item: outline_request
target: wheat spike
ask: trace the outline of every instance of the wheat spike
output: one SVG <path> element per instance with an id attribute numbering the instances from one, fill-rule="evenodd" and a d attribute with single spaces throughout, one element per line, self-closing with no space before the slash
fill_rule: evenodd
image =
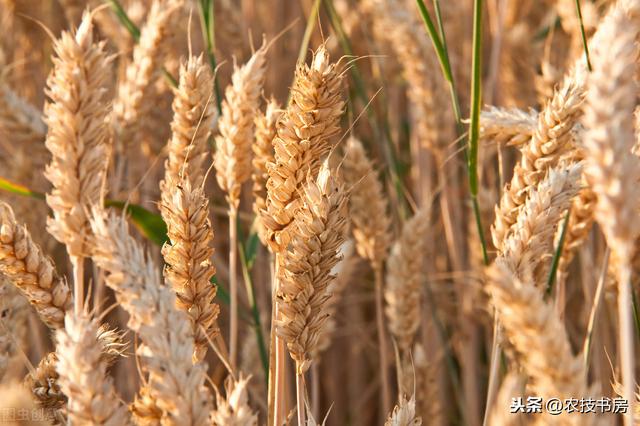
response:
<path id="1" fill-rule="evenodd" d="M 6 203 L 0 203 L 0 272 L 14 285 L 18 288 L 34 307 L 43 321 L 51 328 L 63 328 L 64 316 L 66 311 L 71 305 L 72 296 L 65 280 L 58 276 L 52 261 L 43 254 L 39 246 L 34 243 L 25 227 L 18 225 L 12 210 Z"/>
<path id="2" fill-rule="evenodd" d="M 381 265 L 386 258 L 391 242 L 390 230 L 391 220 L 388 215 L 388 206 L 381 184 L 378 179 L 372 163 L 367 157 L 361 142 L 354 138 L 350 138 L 347 143 L 342 170 L 347 188 L 351 189 L 349 204 L 349 208 L 351 227 L 356 244 L 356 248 L 359 255 L 374 265 Z"/>
<path id="3" fill-rule="evenodd" d="M 536 285 L 543 286 L 546 282 L 546 277 L 551 257 L 554 250 L 553 240 L 557 227 L 570 205 L 572 199 L 578 192 L 582 168 L 580 163 L 569 165 L 566 169 L 561 167 L 550 169 L 547 176 L 538 184 L 536 188 L 531 190 L 523 208 L 515 223 L 513 233 L 504 241 L 503 250 L 496 261 L 507 265 L 514 275 L 522 279 L 529 276 Z"/>
<path id="4" fill-rule="evenodd" d="M 225 381 L 225 388 L 226 398 L 217 393 L 216 397 L 217 403 L 217 407 L 211 414 L 211 421 L 213 426 L 258 426 L 258 416 L 251 408 L 248 403 L 248 383 L 251 377 L 243 377 L 241 373 L 237 380 L 230 376 Z"/>
<path id="5" fill-rule="evenodd" d="M 53 187 L 46 200 L 53 212 L 53 217 L 47 220 L 48 230 L 57 240 L 66 245 L 70 256 L 87 257 L 86 239 L 90 231 L 86 213 L 90 206 L 101 203 L 101 193 L 110 149 L 105 121 L 108 113 L 107 88 L 111 58 L 105 53 L 104 42 L 95 43 L 93 39 L 93 26 L 89 12 L 83 16 L 82 22 L 75 33 L 64 32 L 55 43 L 54 69 L 48 77 L 46 93 L 49 99 L 44 112 L 48 130 L 46 146 L 52 155 L 51 163 L 47 166 L 45 174 Z"/>
<path id="6" fill-rule="evenodd" d="M 278 333 L 287 343 L 291 356 L 297 363 L 298 374 L 302 374 L 309 368 L 318 343 L 319 335 L 324 332 L 324 324 L 327 318 L 327 300 L 332 297 L 327 288 L 334 278 L 330 270 L 339 262 L 338 251 L 344 239 L 347 223 L 347 198 L 342 185 L 332 174 L 337 173 L 325 164 L 319 172 L 317 180 L 308 178 L 299 210 L 295 218 L 295 229 L 289 246 L 281 258 L 279 284 L 276 296 L 280 307 L 276 324 Z"/>
<path id="7" fill-rule="evenodd" d="M 387 304 L 385 309 L 389 328 L 398 345 L 401 353 L 407 353 L 410 349 L 421 320 L 421 298 L 424 274 L 422 257 L 413 255 L 415 253 L 424 253 L 427 248 L 427 239 L 429 228 L 430 208 L 422 208 L 412 218 L 403 225 L 402 234 L 393 246 L 387 262 L 387 276 L 384 296 Z"/>
<path id="8" fill-rule="evenodd" d="M 134 47 L 132 59 L 127 66 L 124 80 L 119 84 L 116 97 L 114 101 L 114 114 L 121 147 L 134 143 L 133 139 L 142 124 L 140 119 L 147 116 L 153 105 L 145 101 L 148 97 L 151 89 L 151 85 L 162 65 L 166 52 L 166 42 L 172 30 L 172 20 L 180 6 L 180 1 L 164 0 L 154 0 L 150 7 L 145 24 L 140 28 L 140 40 Z"/>
<path id="9" fill-rule="evenodd" d="M 165 171 L 164 182 L 160 185 L 162 190 L 164 185 L 174 181 L 178 182 L 181 176 L 185 176 L 192 188 L 200 185 L 203 179 L 204 164 L 208 154 L 208 140 L 215 115 L 215 104 L 212 98 L 213 94 L 213 78 L 209 65 L 205 63 L 202 54 L 198 57 L 190 56 L 187 61 L 182 63 L 180 68 L 178 88 L 174 90 L 174 97 L 172 105 L 173 117 L 171 125 L 172 135 L 167 147 L 168 157 L 165 163 Z"/>
<path id="10" fill-rule="evenodd" d="M 108 273 L 106 284 L 115 291 L 117 300 L 130 315 L 128 326 L 139 334 L 142 343 L 136 352 L 144 362 L 144 369 L 148 374 L 148 393 L 161 412 L 161 423 L 169 425 L 206 425 L 212 398 L 204 385 L 206 366 L 201 363 L 193 364 L 194 343 L 188 316 L 176 308 L 174 293 L 167 287 L 163 286 L 158 271 L 139 245 L 129 234 L 127 225 L 124 219 L 112 215 L 107 218 L 104 212 L 96 209 L 92 219 L 92 228 L 96 236 L 93 257 L 94 262 Z M 136 414 L 136 403 L 134 403 L 134 417 Z"/>
<path id="11" fill-rule="evenodd" d="M 213 301 L 216 295 L 216 286 L 209 282 L 215 273 L 215 268 L 211 261 L 213 236 L 213 232 L 209 218 L 208 200 L 201 186 L 193 188 L 188 179 L 184 177 L 177 181 L 172 181 L 163 194 L 163 202 L 161 206 L 161 213 L 167 225 L 169 241 L 161 248 L 166 265 L 164 273 L 168 284 L 173 288 L 177 296 L 177 306 L 189 315 L 195 340 L 195 359 L 202 360 L 209 345 L 208 340 L 212 338 L 219 332 L 216 322 L 220 309 Z"/>
<path id="12" fill-rule="evenodd" d="M 418 426 L 422 425 L 422 418 L 416 415 L 416 404 L 415 395 L 413 395 L 408 399 L 403 395 L 401 395 L 398 402 L 384 424 L 386 426 Z"/>
<path id="13" fill-rule="evenodd" d="M 126 408 L 119 400 L 114 387 L 113 379 L 107 375 L 108 362 L 103 357 L 104 348 L 99 337 L 100 328 L 96 320 L 92 320 L 86 314 L 76 315 L 68 313 L 65 318 L 65 328 L 57 331 L 56 335 L 58 359 L 56 365 L 56 370 L 59 376 L 57 381 L 62 390 L 69 399 L 67 407 L 67 414 L 70 422 L 75 425 L 125 425 L 130 424 L 129 414 Z"/>
<path id="14" fill-rule="evenodd" d="M 47 130 L 46 126 L 42 119 L 41 114 L 37 109 L 15 93 L 7 84 L 0 82 L 0 134 L 7 138 L 11 139 L 12 143 L 18 143 L 22 144 L 33 143 L 39 143 L 44 141 Z"/>
<path id="15" fill-rule="evenodd" d="M 253 205 L 253 210 L 256 216 L 255 225 L 259 236 L 263 244 L 267 246 L 267 232 L 262 221 L 261 213 L 266 207 L 266 199 L 267 195 L 266 184 L 268 177 L 267 164 L 274 162 L 274 150 L 273 143 L 276 133 L 276 128 L 277 122 L 282 112 L 279 103 L 273 98 L 268 101 L 264 112 L 260 112 L 256 117 L 254 121 L 255 131 L 255 138 L 252 148 L 253 154 L 252 167 L 252 178 L 253 184 L 252 189 L 254 198 Z"/>
<path id="16" fill-rule="evenodd" d="M 525 111 L 517 108 L 503 108 L 492 106 L 482 110 L 480 117 L 480 139 L 488 142 L 486 143 L 495 143 L 507 146 L 522 146 L 530 140 L 536 128 L 538 121 L 538 112 L 534 110 Z"/>
<path id="17" fill-rule="evenodd" d="M 550 168 L 555 166 L 565 156 L 571 156 L 574 149 L 573 139 L 571 131 L 577 121 L 584 92 L 583 88 L 576 79 L 574 71 L 568 75 L 559 87 L 554 91 L 554 95 L 539 115 L 536 129 L 528 143 L 521 148 L 521 159 L 514 169 L 514 174 L 510 182 L 506 187 L 499 204 L 495 210 L 497 216 L 491 229 L 494 246 L 500 251 L 530 191 L 542 178 Z"/>
<path id="18" fill-rule="evenodd" d="M 289 227 L 293 221 L 299 200 L 299 196 L 309 171 L 315 176 L 320 166 L 322 157 L 331 150 L 333 137 L 340 131 L 339 119 L 343 111 L 344 103 L 341 98 L 342 75 L 336 64 L 330 62 L 326 46 L 322 45 L 315 51 L 310 65 L 299 63 L 296 69 L 295 78 L 291 92 L 290 104 L 277 123 L 277 135 L 274 140 L 275 161 L 267 166 L 269 177 L 267 184 L 267 206 L 263 214 L 263 221 L 267 229 L 269 243 L 274 251 L 279 251 L 286 247 L 290 238 Z"/>
<path id="19" fill-rule="evenodd" d="M 259 103 L 265 75 L 267 45 L 263 42 L 263 46 L 254 53 L 247 63 L 240 67 L 235 66 L 231 84 L 227 87 L 225 97 L 222 106 L 222 114 L 218 123 L 220 134 L 216 139 L 216 150 L 214 162 L 218 184 L 225 193 L 229 205 L 237 209 L 240 199 L 241 185 L 251 177 L 252 146 L 254 134 L 254 125 L 253 121 L 259 110 Z"/>
<path id="20" fill-rule="evenodd" d="M 488 279 L 486 285 L 486 289 L 499 316 L 509 347 L 530 379 L 528 384 L 533 394 L 545 398 L 570 398 L 574 395 L 588 395 L 586 372 L 581 357 L 575 357 L 572 353 L 566 331 L 553 306 L 545 302 L 541 291 L 531 281 L 522 281 L 506 265 L 496 262 L 487 272 Z M 572 425 L 589 425 L 591 420 L 582 416 L 565 414 L 563 424 Z M 552 416 L 546 418 L 553 423 Z"/>
<path id="21" fill-rule="evenodd" d="M 5 277 L 0 274 L 0 312 L 2 312 L 2 318 L 0 321 L 0 381 L 6 382 L 16 378 L 22 371 L 23 360 L 20 356 L 20 352 L 26 348 L 27 340 L 27 324 L 29 312 L 26 300 L 10 282 Z"/>
<path id="22" fill-rule="evenodd" d="M 523 415 L 510 412 L 509 408 L 515 398 L 523 395 L 524 389 L 524 381 L 516 372 L 509 372 L 504 379 L 488 416 L 488 426 L 517 426 L 523 423 Z"/>
<path id="23" fill-rule="evenodd" d="M 67 397 L 61 389 L 58 381 L 59 376 L 56 370 L 56 366 L 58 359 L 56 352 L 50 352 L 40 361 L 34 372 L 28 374 L 25 378 L 25 386 L 31 390 L 34 399 L 38 406 L 46 410 L 50 413 L 56 415 L 66 406 L 67 401 Z"/>

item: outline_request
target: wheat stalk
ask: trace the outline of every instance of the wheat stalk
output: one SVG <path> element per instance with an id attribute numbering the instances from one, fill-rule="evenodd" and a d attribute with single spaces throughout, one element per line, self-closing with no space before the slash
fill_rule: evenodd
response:
<path id="1" fill-rule="evenodd" d="M 173 292 L 162 284 L 159 273 L 137 242 L 129 236 L 126 221 L 113 215 L 106 217 L 105 213 L 96 209 L 91 222 L 96 238 L 92 258 L 97 265 L 109 273 L 105 283 L 115 291 L 118 302 L 129 314 L 129 327 L 137 332 L 142 342 L 135 353 L 144 361 L 144 369 L 149 375 L 145 391 L 161 413 L 161 423 L 169 425 L 206 425 L 212 398 L 204 385 L 206 366 L 201 363 L 193 364 L 194 341 L 187 315 L 176 308 Z M 135 417 L 137 401 L 133 408 Z M 137 420 L 144 421 L 144 417 Z"/>

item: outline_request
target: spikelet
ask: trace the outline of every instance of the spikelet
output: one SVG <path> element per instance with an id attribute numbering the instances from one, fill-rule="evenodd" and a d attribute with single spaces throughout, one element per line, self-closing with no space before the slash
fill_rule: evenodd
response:
<path id="1" fill-rule="evenodd" d="M 480 139 L 490 143 L 495 143 L 507 146 L 522 146 L 530 140 L 536 128 L 538 120 L 538 112 L 534 110 L 525 111 L 517 108 L 501 108 L 492 106 L 483 110 L 480 115 Z"/>
<path id="2" fill-rule="evenodd" d="M 0 396 L 3 406 L 3 413 L 2 424 L 8 426 L 46 426 L 51 424 L 46 416 L 41 413 L 30 396 L 28 390 L 23 387 L 19 382 L 11 382 L 0 385 Z"/>
<path id="3" fill-rule="evenodd" d="M 266 184 L 268 179 L 267 164 L 274 161 L 274 152 L 273 143 L 276 133 L 276 126 L 281 113 L 280 105 L 273 97 L 267 104 L 264 112 L 260 112 L 256 117 L 254 121 L 255 131 L 255 138 L 252 148 L 253 154 L 252 167 L 252 178 L 253 184 L 252 189 L 254 198 L 253 205 L 253 210 L 256 216 L 255 226 L 259 237 L 264 245 L 267 245 L 267 232 L 262 221 L 261 213 L 266 207 L 266 199 L 267 195 Z"/>
<path id="4" fill-rule="evenodd" d="M 356 244 L 356 248 L 359 255 L 373 264 L 381 267 L 387 255 L 391 241 L 390 231 L 391 221 L 388 215 L 388 207 L 382 186 L 378 179 L 372 163 L 367 157 L 361 142 L 354 138 L 350 138 L 347 145 L 342 169 L 346 186 L 350 190 L 349 213 L 351 227 Z"/>
<path id="5" fill-rule="evenodd" d="M 140 30 L 140 38 L 133 51 L 133 58 L 127 66 L 124 80 L 119 84 L 116 97 L 114 101 L 114 110 L 116 129 L 119 134 L 120 148 L 135 143 L 133 139 L 143 124 L 141 118 L 146 117 L 154 105 L 146 101 L 152 89 L 151 84 L 154 80 L 162 65 L 166 51 L 166 41 L 171 31 L 172 19 L 180 5 L 178 1 L 164 0 L 154 0 L 150 7 L 145 23 Z"/>
<path id="6" fill-rule="evenodd" d="M 254 53 L 247 63 L 240 67 L 235 66 L 231 84 L 227 87 L 225 97 L 222 106 L 222 114 L 218 123 L 220 135 L 216 137 L 216 152 L 214 158 L 214 162 L 218 184 L 226 194 L 228 204 L 237 210 L 239 203 L 242 184 L 250 178 L 251 172 L 252 147 L 254 132 L 254 125 L 253 121 L 259 110 L 259 103 L 265 75 L 267 45 L 264 42 L 262 47 Z"/>
<path id="7" fill-rule="evenodd" d="M 18 290 L 0 273 L 0 313 L 2 319 L 0 323 L 0 381 L 5 382 L 18 378 L 22 371 L 23 360 L 20 355 L 20 351 L 26 349 L 26 342 L 27 323 L 29 312 L 27 302 L 23 296 L 19 294 Z"/>
<path id="8" fill-rule="evenodd" d="M 204 385 L 207 367 L 201 363 L 193 364 L 194 342 L 188 316 L 175 307 L 175 296 L 169 288 L 162 285 L 159 273 L 137 242 L 129 235 L 127 225 L 124 219 L 112 215 L 108 217 L 101 211 L 95 208 L 91 224 L 95 235 L 94 262 L 108 273 L 106 284 L 115 291 L 118 302 L 130 314 L 128 326 L 138 334 L 142 342 L 136 352 L 143 362 L 143 371 L 148 373 L 148 395 L 161 412 L 161 423 L 168 425 L 206 425 L 212 397 Z M 132 407 L 136 416 L 136 401 Z M 137 421 L 144 421 L 138 416 Z"/>
<path id="9" fill-rule="evenodd" d="M 630 155 L 635 142 L 633 113 L 635 105 L 631 95 L 637 93 L 637 85 L 634 79 L 634 72 L 637 54 L 635 40 L 639 31 L 638 16 L 640 7 L 635 3 L 632 16 L 628 14 L 623 2 L 619 2 L 600 24 L 598 31 L 603 37 L 600 43 L 593 45 L 592 49 L 594 68 L 588 79 L 588 91 L 584 109 L 585 141 L 585 175 L 597 197 L 594 215 L 602 229 L 608 243 L 621 262 L 628 263 L 632 259 L 634 242 L 640 231 L 640 223 L 637 219 L 637 210 L 640 193 L 637 183 L 640 178 L 637 165 L 637 157 Z"/>
<path id="10" fill-rule="evenodd" d="M 168 157 L 165 163 L 165 173 L 164 182 L 160 185 L 162 191 L 164 185 L 179 181 L 179 176 L 184 175 L 193 188 L 200 185 L 203 179 L 204 162 L 206 161 L 208 150 L 208 140 L 212 124 L 215 117 L 215 106 L 213 97 L 213 78 L 209 65 L 205 63 L 202 55 L 198 57 L 190 56 L 188 60 L 180 65 L 180 79 L 178 88 L 174 92 L 174 99 L 172 104 L 173 118 L 171 125 L 172 135 L 167 147 Z"/>
<path id="11" fill-rule="evenodd" d="M 239 377 L 236 381 L 230 375 L 225 381 L 225 386 L 226 398 L 217 393 L 216 397 L 217 403 L 217 407 L 211 414 L 211 421 L 213 426 L 258 426 L 258 416 L 251 408 L 248 403 L 248 383 L 251 377 L 244 377 L 241 373 Z"/>
<path id="12" fill-rule="evenodd" d="M 201 186 L 192 187 L 186 176 L 177 181 L 173 181 L 166 189 L 161 207 L 162 216 L 167 224 L 169 241 L 161 248 L 166 265 L 164 273 L 167 282 L 174 290 L 177 296 L 177 307 L 187 313 L 191 322 L 192 333 L 195 338 L 195 348 L 194 359 L 199 360 L 203 359 L 209 345 L 208 339 L 212 338 L 219 332 L 216 322 L 219 312 L 219 306 L 213 303 L 217 288 L 210 280 L 215 273 L 215 268 L 211 261 L 213 237 L 213 232 L 209 218 L 208 200 Z"/>
<path id="13" fill-rule="evenodd" d="M 86 213 L 93 204 L 101 204 L 101 191 L 105 175 L 110 148 L 105 120 L 108 113 L 107 88 L 111 59 L 106 55 L 104 42 L 93 43 L 93 26 L 90 14 L 86 12 L 75 34 L 65 31 L 55 43 L 54 68 L 48 78 L 46 91 L 49 101 L 45 106 L 45 120 L 48 126 L 46 146 L 52 155 L 51 163 L 47 166 L 45 175 L 53 187 L 47 198 L 47 203 L 53 212 L 53 218 L 47 219 L 47 229 L 58 241 L 66 245 L 69 256 L 86 257 L 87 253 L 86 239 L 90 231 Z"/>
<path id="14" fill-rule="evenodd" d="M 423 279 L 424 275 L 423 264 L 424 255 L 427 249 L 427 237 L 429 228 L 430 208 L 425 208 L 420 210 L 408 221 L 403 225 L 402 234 L 394 244 L 387 262 L 387 276 L 384 294 L 386 305 L 385 310 L 388 322 L 389 329 L 396 341 L 400 350 L 404 354 L 410 350 L 413 340 L 421 321 L 421 308 Z M 417 252 L 423 255 L 416 256 Z"/>
<path id="15" fill-rule="evenodd" d="M 18 225 L 12 210 L 6 203 L 0 203 L 0 271 L 12 284 L 18 288 L 34 307 L 43 321 L 51 328 L 59 328 L 63 327 L 65 311 L 71 306 L 72 297 L 68 286 L 65 280 L 57 275 L 53 262 L 43 254 L 41 248 L 34 243 L 25 227 Z"/>
<path id="16" fill-rule="evenodd" d="M 338 251 L 344 239 L 347 223 L 347 198 L 343 187 L 333 175 L 336 170 L 330 170 L 326 161 L 315 180 L 308 178 L 300 207 L 295 219 L 295 229 L 290 245 L 282 255 L 279 267 L 279 286 L 276 296 L 280 307 L 276 324 L 277 333 L 286 341 L 291 356 L 297 363 L 298 374 L 303 374 L 309 367 L 317 347 L 320 334 L 324 332 L 324 324 L 327 318 L 328 299 L 332 297 L 327 288 L 335 277 L 330 272 L 339 260 Z"/>
<path id="17" fill-rule="evenodd" d="M 497 260 L 501 264 L 506 265 L 513 274 L 522 280 L 529 276 L 536 286 L 544 285 L 551 257 L 554 249 L 553 240 L 557 227 L 570 205 L 572 199 L 578 192 L 582 168 L 580 163 L 571 165 L 566 169 L 558 167 L 550 170 L 548 174 L 531 192 L 514 226 L 513 233 L 504 241 L 503 250 Z"/>
<path id="18" fill-rule="evenodd" d="M 44 409 L 53 416 L 57 416 L 61 409 L 66 406 L 67 401 L 67 397 L 61 389 L 58 381 L 59 376 L 56 370 L 56 366 L 58 359 L 56 352 L 50 352 L 41 360 L 33 373 L 28 374 L 25 378 L 25 384 L 27 388 L 31 390 L 32 395 L 38 406 Z"/>
<path id="19" fill-rule="evenodd" d="M 538 123 L 531 139 L 521 149 L 522 158 L 514 169 L 514 174 L 510 183 L 506 186 L 499 204 L 495 209 L 496 217 L 491 230 L 494 245 L 498 250 L 502 250 L 504 242 L 508 236 L 531 189 L 537 185 L 551 167 L 556 166 L 563 156 L 569 155 L 574 148 L 571 130 L 577 122 L 584 93 L 583 87 L 576 81 L 575 72 L 571 72 L 555 91 L 553 97 L 538 116 Z"/>
<path id="20" fill-rule="evenodd" d="M 530 379 L 527 383 L 533 394 L 547 400 L 551 398 L 571 398 L 575 395 L 588 395 L 586 372 L 581 357 L 575 357 L 572 353 L 566 331 L 554 307 L 544 301 L 542 292 L 530 282 L 521 280 L 507 267 L 496 262 L 487 272 L 488 279 L 486 285 L 486 289 L 499 316 L 509 348 Z M 589 425 L 592 419 L 586 416 L 563 413 L 564 425 Z M 546 418 L 553 424 L 552 418 Z"/>
<path id="21" fill-rule="evenodd" d="M 384 425 L 387 426 L 418 426 L 422 425 L 422 418 L 416 415 L 416 404 L 415 395 L 412 395 L 410 399 L 407 399 L 404 395 L 400 395 L 398 403 L 394 408 L 387 419 Z"/>
<path id="22" fill-rule="evenodd" d="M 267 166 L 269 177 L 267 184 L 267 207 L 263 214 L 263 220 L 267 230 L 269 244 L 274 251 L 280 251 L 286 247 L 290 239 L 289 227 L 293 220 L 308 171 L 315 177 L 320 166 L 322 157 L 332 149 L 332 140 L 340 131 L 339 120 L 343 110 L 344 103 L 341 97 L 342 74 L 336 64 L 331 63 L 326 46 L 322 45 L 315 51 L 310 65 L 299 63 L 296 70 L 289 106 L 279 120 L 277 127 L 277 135 L 274 140 L 275 161 Z"/>
<path id="23" fill-rule="evenodd" d="M 104 349 L 99 337 L 100 328 L 96 320 L 92 320 L 86 314 L 76 315 L 68 313 L 65 318 L 65 328 L 60 330 L 56 334 L 58 360 L 56 364 L 56 370 L 59 376 L 58 383 L 64 394 L 68 396 L 67 414 L 70 422 L 75 425 L 125 425 L 130 424 L 129 415 L 126 408 L 119 400 L 114 387 L 113 379 L 107 375 L 108 365 L 103 356 Z"/>

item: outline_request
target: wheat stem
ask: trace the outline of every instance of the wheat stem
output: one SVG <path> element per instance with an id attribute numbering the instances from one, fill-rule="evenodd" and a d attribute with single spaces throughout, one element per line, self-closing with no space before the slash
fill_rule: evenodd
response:
<path id="1" fill-rule="evenodd" d="M 296 377 L 296 390 L 297 412 L 298 425 L 306 425 L 305 393 L 306 389 L 305 390 L 304 374 L 302 371 L 301 361 L 296 361 L 296 368 L 297 372 Z"/>
<path id="2" fill-rule="evenodd" d="M 74 289 L 74 314 L 79 315 L 83 312 L 84 298 L 84 258 L 80 256 L 72 256 L 70 257 L 73 269 Z"/>
<path id="3" fill-rule="evenodd" d="M 230 363 L 234 371 L 237 365 L 238 327 L 238 297 L 237 262 L 237 247 L 238 243 L 237 238 L 237 208 L 231 205 L 229 212 L 229 236 L 230 240 L 229 251 L 229 268 L 230 302 Z"/>
<path id="4" fill-rule="evenodd" d="M 385 414 L 390 411 L 390 405 L 391 398 L 389 378 L 387 370 L 388 364 L 388 345 L 385 332 L 384 321 L 383 283 L 383 279 L 382 264 L 378 263 L 374 267 L 375 286 L 376 322 L 378 342 L 380 369 L 382 388 L 382 406 Z"/>
<path id="5" fill-rule="evenodd" d="M 634 424 L 633 419 L 635 396 L 634 390 L 635 384 L 635 362 L 633 317 L 631 293 L 631 267 L 630 262 L 624 262 L 621 266 L 619 274 L 618 312 L 620 345 L 621 355 L 621 364 L 622 380 L 624 392 L 624 398 L 629 402 L 629 407 L 625 414 L 624 418 L 625 426 L 630 426 Z"/>

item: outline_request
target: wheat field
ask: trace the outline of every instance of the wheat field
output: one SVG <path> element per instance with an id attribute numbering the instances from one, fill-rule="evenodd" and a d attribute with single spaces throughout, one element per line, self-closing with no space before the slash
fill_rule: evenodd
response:
<path id="1" fill-rule="evenodd" d="M 640 0 L 0 0 L 0 425 L 280 426 L 284 425 L 393 426 L 640 425 L 637 350 L 640 330 Z"/>

